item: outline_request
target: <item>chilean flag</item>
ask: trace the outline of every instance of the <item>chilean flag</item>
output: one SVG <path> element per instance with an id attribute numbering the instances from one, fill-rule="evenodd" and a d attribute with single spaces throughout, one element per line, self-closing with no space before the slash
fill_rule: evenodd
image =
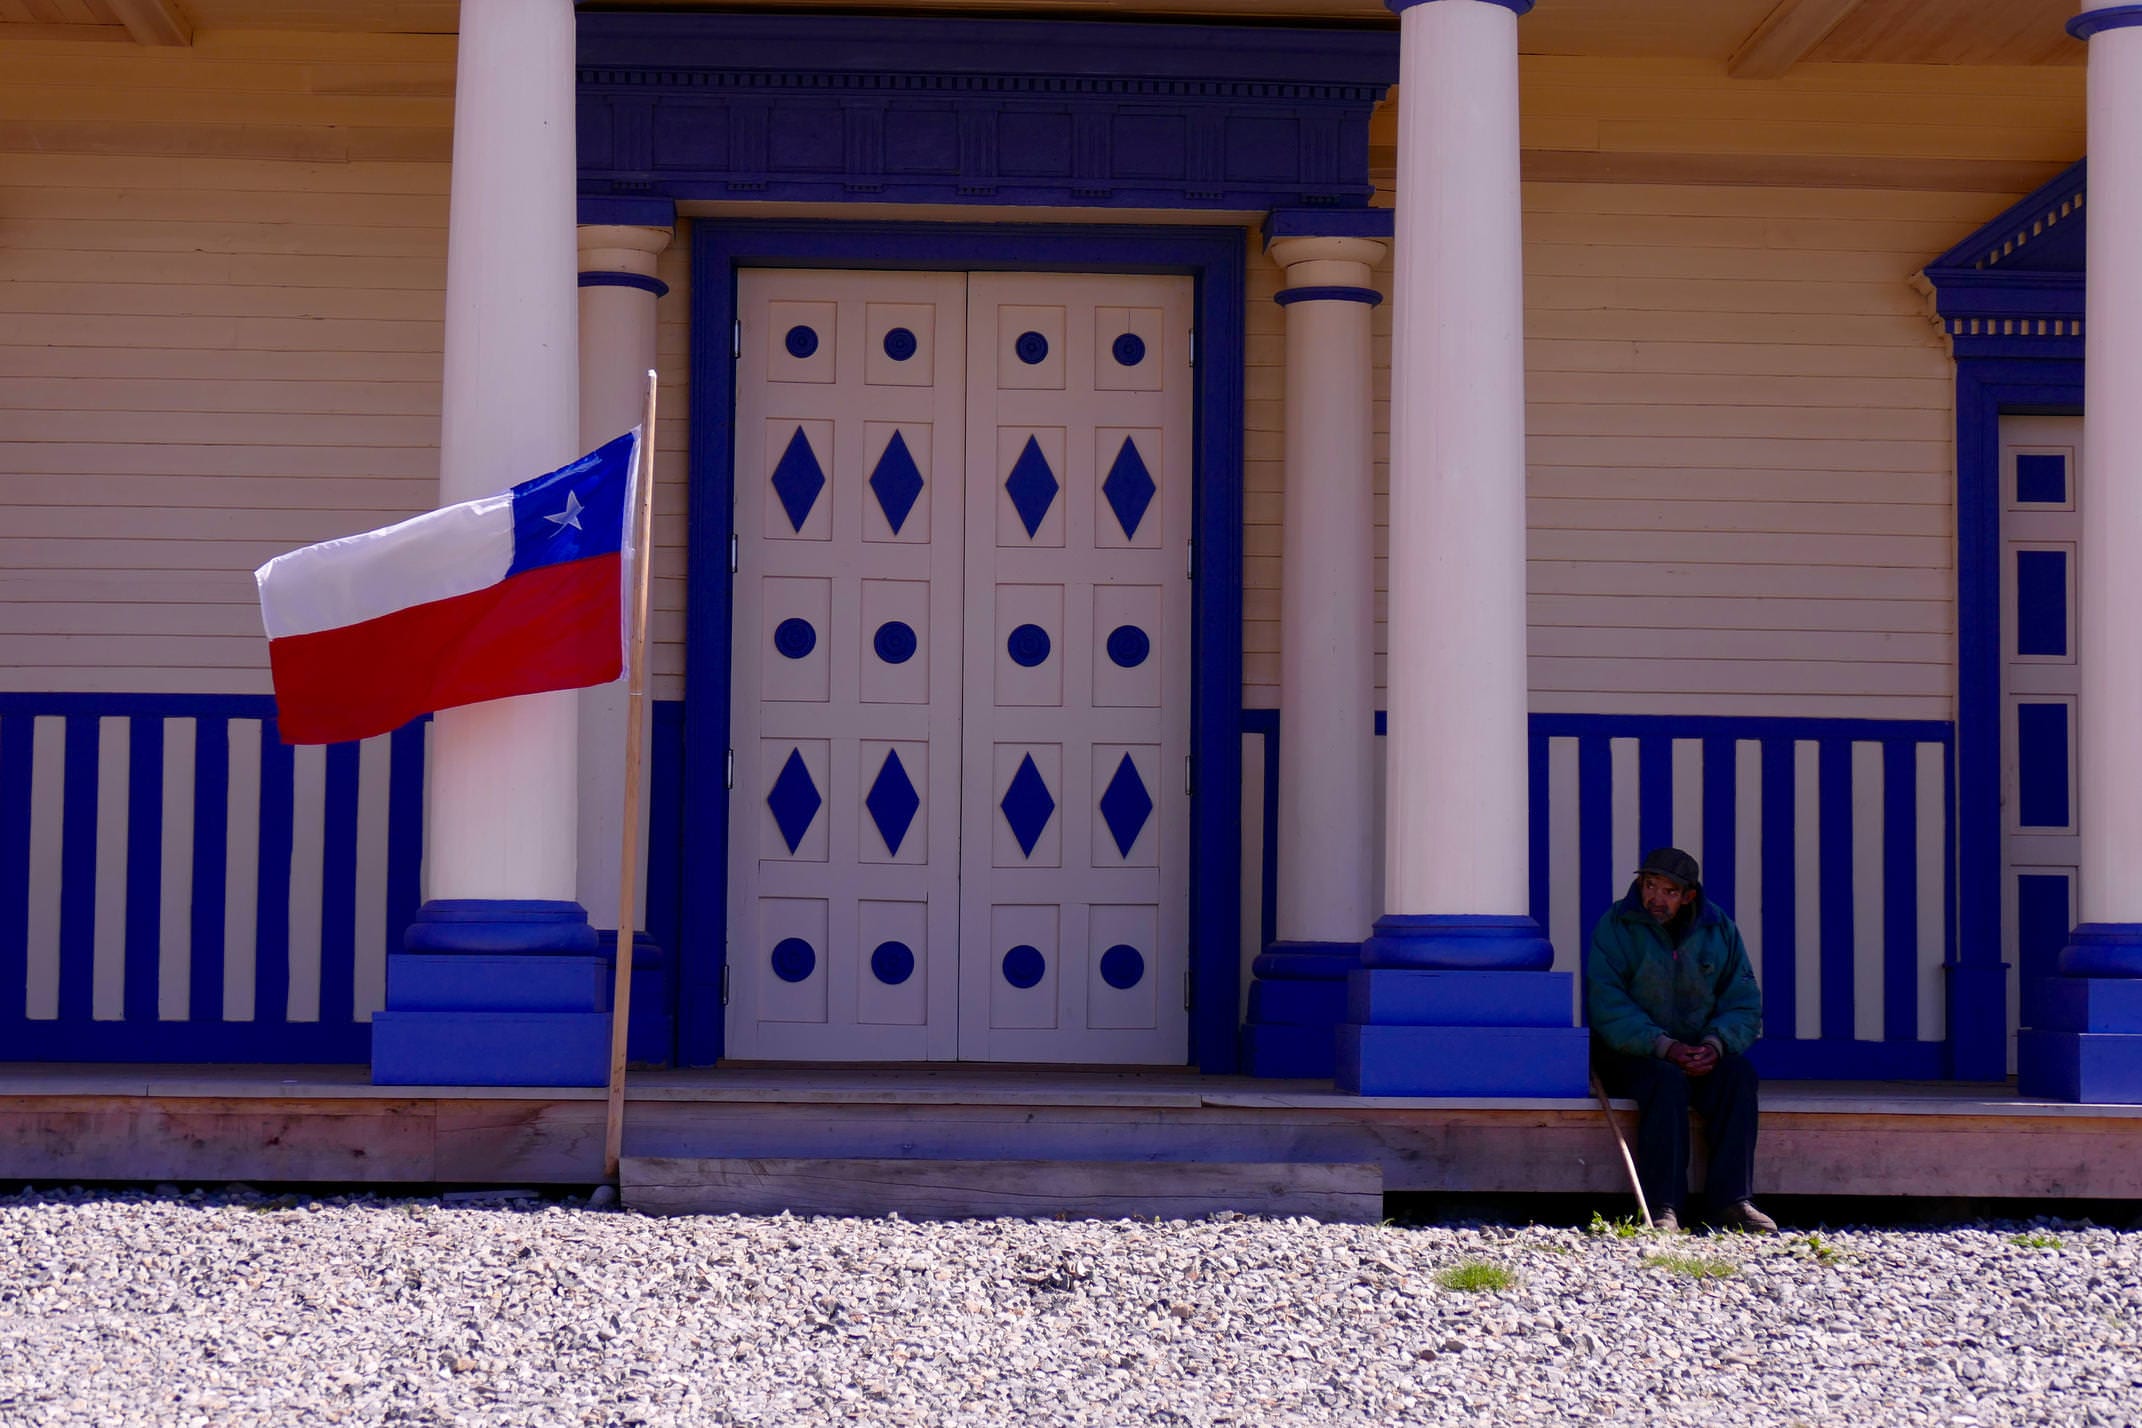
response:
<path id="1" fill-rule="evenodd" d="M 277 557 L 256 570 L 282 739 L 291 744 L 340 742 L 388 732 L 429 711 L 512 696 L 602 684 L 621 675 L 623 646 L 623 588 L 640 434 L 636 429 L 559 469 L 491 496 L 432 511 L 386 528 L 325 542 Z"/>

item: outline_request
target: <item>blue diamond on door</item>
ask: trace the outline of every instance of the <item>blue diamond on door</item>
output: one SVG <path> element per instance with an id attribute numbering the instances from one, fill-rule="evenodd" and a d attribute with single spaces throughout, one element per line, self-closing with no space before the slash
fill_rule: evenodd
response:
<path id="1" fill-rule="evenodd" d="M 1113 510 L 1127 538 L 1134 538 L 1157 488 L 1133 440 L 1126 437 L 1102 485 L 1102 492 Z"/>
<path id="2" fill-rule="evenodd" d="M 880 457 L 868 481 L 882 508 L 893 534 L 899 533 L 924 486 L 924 480 L 901 433 L 896 431 Z"/>
<path id="3" fill-rule="evenodd" d="M 826 483 L 822 467 L 804 430 L 798 426 L 771 475 L 771 482 L 794 531 L 800 532 Z"/>
<path id="4" fill-rule="evenodd" d="M 1121 855 L 1127 858 L 1154 808 L 1153 801 L 1130 755 L 1125 754 L 1100 800 L 1099 809 Z"/>
<path id="5" fill-rule="evenodd" d="M 1061 488 L 1035 437 L 1030 436 L 1007 477 L 1005 487 L 1030 539 L 1035 536 Z"/>
<path id="6" fill-rule="evenodd" d="M 1000 803 L 1000 807 L 1024 854 L 1029 857 L 1052 817 L 1057 805 L 1031 756 L 1025 754 Z"/>
<path id="7" fill-rule="evenodd" d="M 866 805 L 890 853 L 897 855 L 920 804 L 920 798 L 896 750 L 889 751 L 865 799 Z"/>
<path id="8" fill-rule="evenodd" d="M 765 800 L 792 855 L 796 852 L 823 802 L 799 750 L 793 749 Z"/>

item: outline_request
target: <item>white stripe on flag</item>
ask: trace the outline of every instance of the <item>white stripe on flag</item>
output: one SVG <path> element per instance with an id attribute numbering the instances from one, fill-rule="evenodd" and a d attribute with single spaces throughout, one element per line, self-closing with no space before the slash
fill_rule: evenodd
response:
<path id="1" fill-rule="evenodd" d="M 511 492 L 506 492 L 428 512 L 389 527 L 324 542 L 275 557 L 256 571 L 266 634 L 274 639 L 354 625 L 416 606 L 472 593 L 502 581 L 511 569 L 514 549 Z"/>

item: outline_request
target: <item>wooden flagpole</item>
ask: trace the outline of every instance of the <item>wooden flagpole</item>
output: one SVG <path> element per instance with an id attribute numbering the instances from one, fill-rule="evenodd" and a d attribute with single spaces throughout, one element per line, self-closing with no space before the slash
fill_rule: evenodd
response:
<path id="1" fill-rule="evenodd" d="M 651 539 L 656 409 L 656 372 L 649 370 L 636 464 L 632 524 L 634 552 L 625 654 L 628 693 L 622 847 L 604 1150 L 604 1180 L 614 1184 L 619 1179 L 633 947 L 638 919 L 637 901 L 641 819 L 640 774 L 644 756 L 645 671 L 651 564 Z"/>

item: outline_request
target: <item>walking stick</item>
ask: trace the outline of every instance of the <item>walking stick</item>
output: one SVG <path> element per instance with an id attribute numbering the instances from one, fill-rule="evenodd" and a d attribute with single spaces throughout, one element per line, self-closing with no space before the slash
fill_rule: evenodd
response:
<path id="1" fill-rule="evenodd" d="M 1647 1230 L 1655 1227 L 1633 1158 L 1608 1095 L 1595 1070 L 1590 1076 L 1590 1086 L 1604 1113 L 1617 1145 L 1625 1171 Z"/>

